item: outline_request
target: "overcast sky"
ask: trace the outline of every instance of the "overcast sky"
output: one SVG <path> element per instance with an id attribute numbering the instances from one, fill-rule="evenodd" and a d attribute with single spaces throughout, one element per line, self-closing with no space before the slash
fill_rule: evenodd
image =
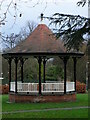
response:
<path id="1" fill-rule="evenodd" d="M 2 25 L 2 31 L 6 36 L 6 34 L 17 33 L 15 34 L 19 33 L 20 29 L 26 25 L 27 21 L 34 21 L 39 24 L 40 22 L 40 14 L 43 13 L 45 17 L 46 16 L 51 16 L 55 13 L 57 12 L 60 13 L 71 14 L 75 15 L 79 15 L 83 16 L 88 17 L 88 5 L 87 5 L 83 7 L 78 7 L 76 4 L 78 0 L 20 0 L 21 1 L 17 3 L 18 7 L 17 5 L 18 10 L 17 13 L 17 17 L 16 22 L 14 16 L 13 18 L 14 10 L 13 6 L 10 7 L 9 12 L 7 15 L 6 23 L 3 27 Z M 1 9 L 3 14 L 5 10 L 6 9 L 8 4 L 11 1 L 9 0 L 5 0 L 6 2 L 4 3 L 3 1 L 2 9 Z M 48 25 L 49 21 L 48 20 L 44 20 L 43 22 Z M 22 17 L 19 17 L 19 14 L 22 13 Z M 13 24 L 15 20 L 15 24 L 13 26 Z M 13 0 L 16 1 L 20 1 L 18 0 Z M 39 3 L 37 2 L 39 1 Z"/>

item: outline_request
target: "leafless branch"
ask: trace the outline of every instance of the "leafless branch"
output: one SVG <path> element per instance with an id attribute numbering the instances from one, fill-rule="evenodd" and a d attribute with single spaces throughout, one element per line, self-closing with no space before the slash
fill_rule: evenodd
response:
<path id="1" fill-rule="evenodd" d="M 45 4 L 44 11 L 43 9 L 42 13 L 46 10 L 47 6 L 47 1 Z"/>
<path id="2" fill-rule="evenodd" d="M 6 19 L 7 15 L 7 13 L 10 7 L 13 2 L 13 0 L 11 0 L 7 7 L 5 14 L 4 12 L 4 17 L 0 22 L 1 23 Z"/>
<path id="3" fill-rule="evenodd" d="M 90 1 L 88 0 L 79 0 L 81 1 L 77 2 L 77 5 L 80 6 L 84 7 L 86 4 L 86 3 L 90 4 Z"/>

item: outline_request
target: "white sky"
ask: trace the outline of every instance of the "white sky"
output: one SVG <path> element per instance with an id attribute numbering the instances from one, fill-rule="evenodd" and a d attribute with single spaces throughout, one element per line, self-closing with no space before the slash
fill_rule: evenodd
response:
<path id="1" fill-rule="evenodd" d="M 18 2 L 18 10 L 17 15 L 18 15 L 14 26 L 12 28 L 13 22 L 14 24 L 14 19 L 13 15 L 14 11 L 13 7 L 11 5 L 9 12 L 10 10 L 10 14 L 7 15 L 6 23 L 3 27 L 2 25 L 2 32 L 6 34 L 4 35 L 14 33 L 19 33 L 20 29 L 25 26 L 27 21 L 34 21 L 39 24 L 40 20 L 40 17 L 39 17 L 42 12 L 43 12 L 44 16 L 51 16 L 55 13 L 57 12 L 60 13 L 70 14 L 79 15 L 83 16 L 88 17 L 88 5 L 87 5 L 83 7 L 79 7 L 76 5 L 77 1 L 78 1 L 80 0 L 21 0 L 21 2 Z M 4 13 L 5 9 L 6 7 L 7 9 L 7 5 L 6 3 L 4 4 L 3 5 L 1 10 L 3 10 L 2 13 Z M 44 22 L 44 23 L 48 25 L 49 21 L 45 19 Z M 20 13 L 22 13 L 22 17 L 20 19 L 19 14 Z M 7 3 L 11 1 L 9 0 L 5 0 Z M 38 4 L 36 3 L 39 1 L 41 2 Z M 31 6 L 35 6 L 33 5 L 37 4 L 35 7 L 33 7 Z M 16 1 L 20 1 L 18 0 L 13 0 Z"/>

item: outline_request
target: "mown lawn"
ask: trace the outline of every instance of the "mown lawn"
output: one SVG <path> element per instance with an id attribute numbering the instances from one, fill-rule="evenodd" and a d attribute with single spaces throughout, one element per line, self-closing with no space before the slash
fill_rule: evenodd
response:
<path id="1" fill-rule="evenodd" d="M 44 111 L 40 112 L 32 112 L 28 113 L 30 112 L 24 113 L 17 113 L 13 114 L 3 115 L 3 118 L 88 118 L 88 109 L 80 109 L 78 110 L 64 110 L 60 111 L 62 110 L 54 111 L 46 111 L 42 112 Z"/>
<path id="2" fill-rule="evenodd" d="M 3 112 L 7 111 L 11 111 L 26 110 L 34 110 L 38 109 L 53 108 L 65 108 L 83 106 L 88 106 L 88 94 L 77 94 L 77 100 L 74 102 L 70 102 L 54 103 L 8 103 L 8 95 L 3 95 L 2 98 L 2 110 Z M 8 114 L 3 115 L 3 118 L 34 118 L 32 117 L 37 118 L 87 118 L 88 116 L 88 109 L 80 109 L 76 110 L 63 110 L 53 111 L 49 111 L 43 112 L 45 111 L 39 112 L 37 112 L 23 113 Z"/>

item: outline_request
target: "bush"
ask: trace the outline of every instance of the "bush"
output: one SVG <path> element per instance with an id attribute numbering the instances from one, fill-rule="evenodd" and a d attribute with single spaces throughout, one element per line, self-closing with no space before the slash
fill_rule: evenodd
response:
<path id="1" fill-rule="evenodd" d="M 1 86 L 0 84 L 0 94 L 8 94 L 9 90 L 9 85 L 5 84 L 7 85 L 3 85 Z"/>
<path id="2" fill-rule="evenodd" d="M 82 83 L 78 81 L 76 83 L 76 92 L 79 93 L 85 93 L 86 91 L 86 84 Z"/>

